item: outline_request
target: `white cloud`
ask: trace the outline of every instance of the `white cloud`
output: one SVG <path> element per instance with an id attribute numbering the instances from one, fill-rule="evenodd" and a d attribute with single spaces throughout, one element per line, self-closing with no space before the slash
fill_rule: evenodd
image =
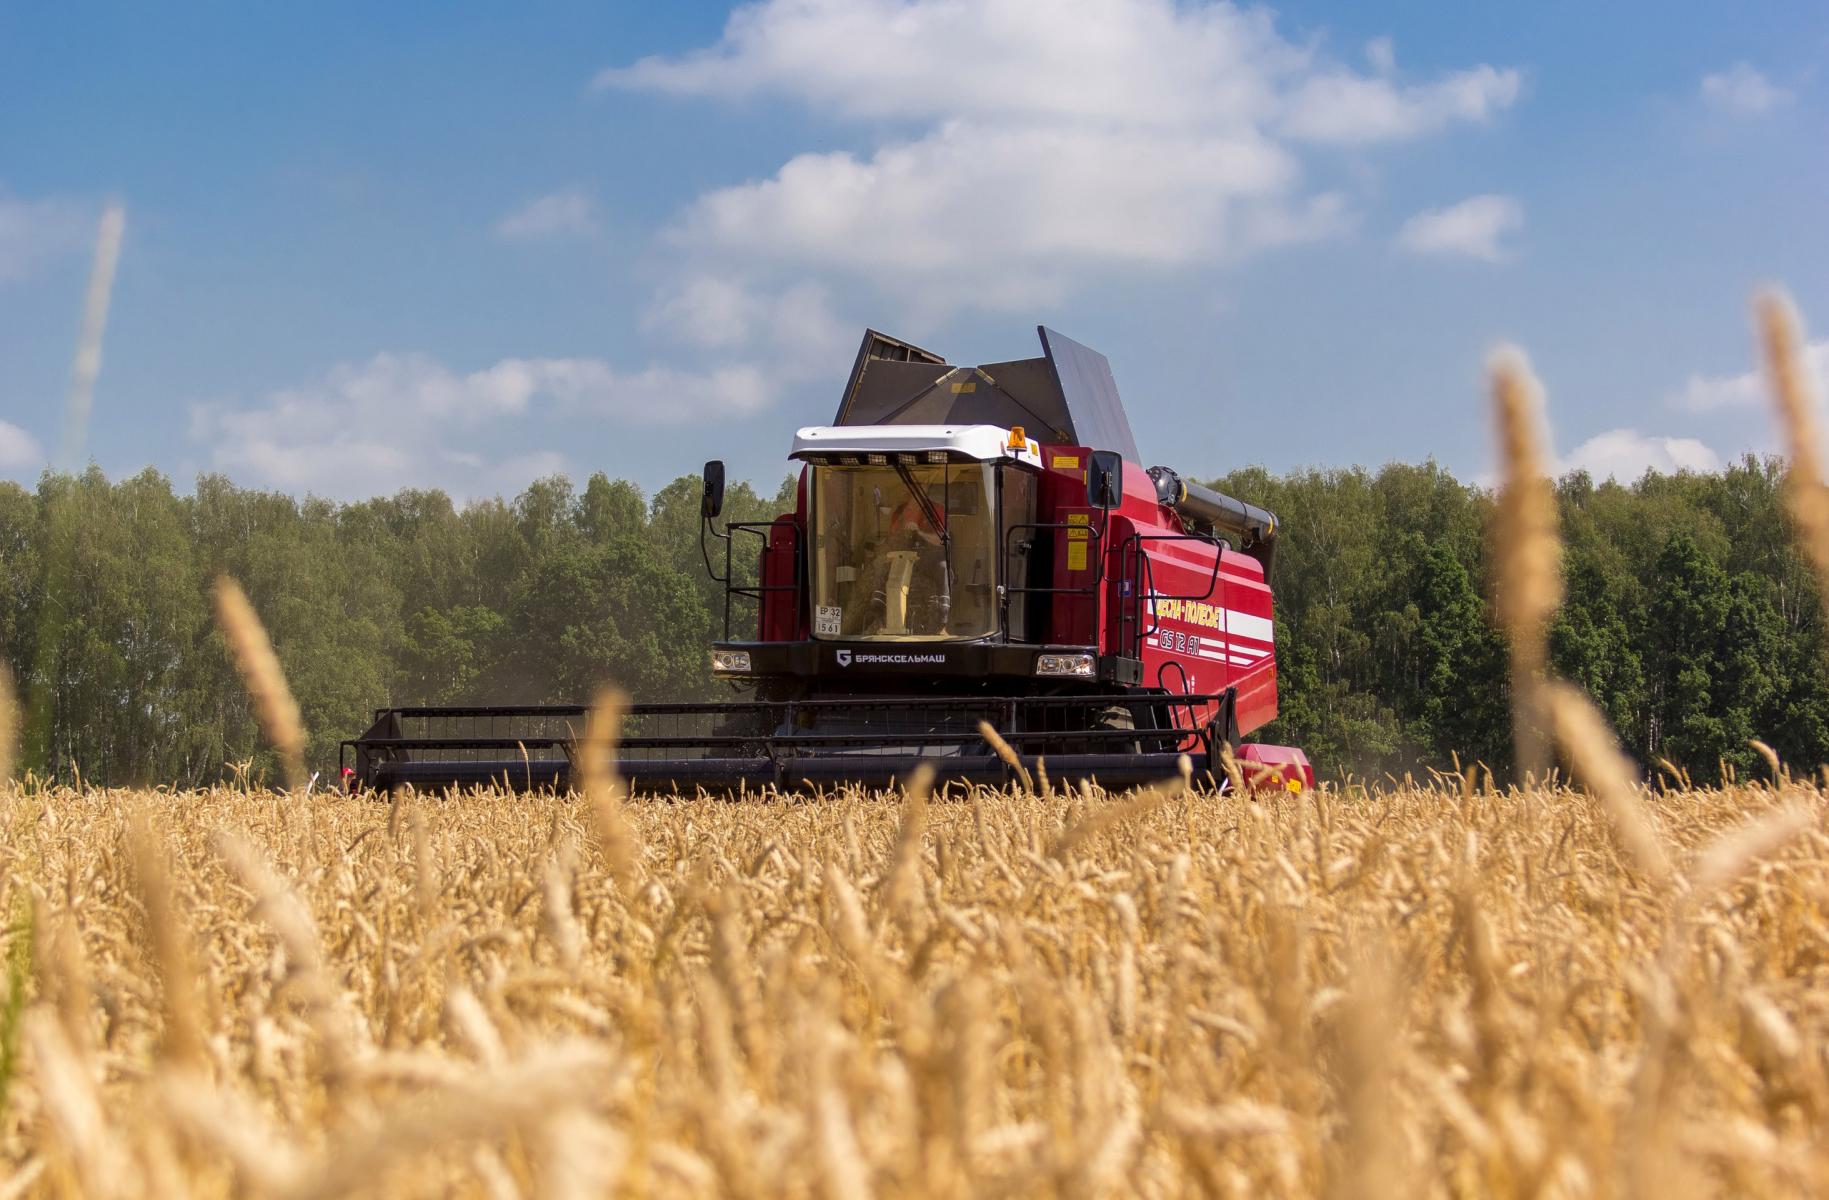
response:
<path id="1" fill-rule="evenodd" d="M 1509 258 L 1513 251 L 1501 242 L 1505 236 L 1522 228 L 1524 217 L 1522 205 L 1514 197 L 1492 194 L 1472 197 L 1445 208 L 1421 212 L 1409 218 L 1399 231 L 1397 242 L 1403 249 L 1422 254 L 1464 256 L 1495 262 Z"/>
<path id="2" fill-rule="evenodd" d="M 390 493 L 404 487 L 441 487 L 462 497 L 512 492 L 538 475 L 564 470 L 567 460 L 556 450 L 480 454 L 473 447 L 488 446 L 514 424 L 533 424 L 562 435 L 569 422 L 604 421 L 652 425 L 752 413 L 772 403 L 776 383 L 763 369 L 741 364 L 688 372 L 660 365 L 629 373 L 592 358 L 505 359 L 475 372 L 459 373 L 424 355 L 383 353 L 360 365 L 341 365 L 310 385 L 273 392 L 252 406 L 199 405 L 192 412 L 191 437 L 206 444 L 212 466 L 248 482 L 343 499 Z"/>
<path id="3" fill-rule="evenodd" d="M 930 297 L 949 292 L 961 307 L 1020 307 L 1059 300 L 1074 269 L 1110 265 L 1170 266 L 1208 258 L 1285 227 L 1278 202 L 1293 183 L 1297 168 L 1288 154 L 1262 138 L 1194 138 L 1084 129 L 1006 129 L 956 123 L 916 141 L 889 144 L 865 160 L 844 152 L 799 155 L 773 178 L 709 193 L 693 205 L 673 235 L 687 247 L 817 268 L 899 273 L 899 285 Z M 1328 228 L 1294 224 L 1293 232 L 1325 233 Z"/>
<path id="4" fill-rule="evenodd" d="M 1383 77 L 1371 78 L 1339 70 L 1306 80 L 1290 98 L 1283 128 L 1292 136 L 1309 141 L 1337 144 L 1361 144 L 1411 139 L 1440 130 L 1456 122 L 1483 123 L 1515 102 L 1522 86 L 1519 71 L 1480 65 L 1428 85 L 1404 88 Z"/>
<path id="5" fill-rule="evenodd" d="M 581 188 L 568 188 L 532 199 L 499 220 L 495 227 L 498 236 L 514 240 L 525 240 L 572 237 L 592 237 L 600 232 L 595 203 Z"/>
<path id="6" fill-rule="evenodd" d="M 1697 439 L 1645 435 L 1634 429 L 1616 429 L 1595 436 L 1581 443 L 1560 460 L 1557 473 L 1583 469 L 1598 481 L 1611 477 L 1623 483 L 1631 483 L 1651 470 L 1666 474 L 1681 470 L 1712 472 L 1721 468 L 1721 458 L 1715 451 Z"/>
<path id="7" fill-rule="evenodd" d="M 829 359 L 844 352 L 855 331 L 834 315 L 827 288 L 807 280 L 778 290 L 763 288 L 746 279 L 697 274 L 662 289 L 642 317 L 642 331 L 663 340 L 702 350 L 741 350 L 770 363 L 770 372 L 785 378 L 800 378 L 810 365 L 814 371 L 832 366 Z"/>
<path id="8" fill-rule="evenodd" d="M 1070 17 L 1046 0 L 988 0 L 970 5 L 948 0 L 763 0 L 734 10 L 717 45 L 676 58 L 655 57 L 598 74 L 597 84 L 694 96 L 782 95 L 845 118 L 944 121 L 965 117 L 1018 123 L 1069 121 L 1165 126 L 1209 124 L 1274 116 L 1276 78 L 1302 69 L 1311 55 L 1278 36 L 1268 15 L 1219 4 L 1176 5 L 1163 0 L 1093 0 L 1076 5 Z"/>
<path id="9" fill-rule="evenodd" d="M 843 354 L 847 360 L 860 332 L 857 326 L 841 321 L 833 311 L 827 289 L 814 282 L 802 282 L 784 290 L 773 297 L 768 311 L 767 326 L 771 348 L 779 357 L 781 373 L 789 379 L 829 371 Z"/>
<path id="10" fill-rule="evenodd" d="M 1793 93 L 1772 83 L 1765 75 L 1745 62 L 1737 62 L 1724 71 L 1707 75 L 1702 79 L 1699 90 L 1704 101 L 1716 109 L 1740 116 L 1761 116 L 1788 103 L 1794 98 Z"/>
<path id="11" fill-rule="evenodd" d="M 1419 137 L 1456 123 L 1484 121 L 1517 99 L 1518 74 L 1484 64 L 1419 84 L 1400 79 L 1388 40 L 1366 48 L 1374 75 L 1361 74 L 1279 34 L 1267 12 L 1200 0 L 1080 0 L 1068 16 L 1047 0 L 762 0 L 736 9 L 717 44 L 679 57 L 651 58 L 599 74 L 598 86 L 702 97 L 781 96 L 865 131 L 863 148 L 796 154 L 770 176 L 706 192 L 687 208 L 670 233 L 675 245 L 723 277 L 744 270 L 845 273 L 921 311 L 1051 304 L 1112 269 L 1159 270 L 1224 260 L 1283 243 L 1332 236 L 1352 225 L 1346 198 L 1305 189 L 1302 155 L 1307 146 L 1367 144 Z"/>
<path id="12" fill-rule="evenodd" d="M 16 281 L 25 277 L 43 261 L 84 248 L 92 231 L 92 214 L 86 206 L 61 198 L 26 200 L 15 198 L 0 186 L 0 284 Z"/>
<path id="13" fill-rule="evenodd" d="M 41 465 L 46 461 L 42 448 L 35 438 L 26 431 L 4 420 L 0 420 L 0 469 L 17 470 Z"/>
<path id="14" fill-rule="evenodd" d="M 1674 407 L 1693 412 L 1706 412 L 1764 407 L 1770 404 L 1770 394 L 1762 374 L 1754 369 L 1736 375 L 1714 376 L 1692 374 L 1681 390 L 1667 398 Z M 1829 397 L 1829 337 L 1809 343 L 1804 353 L 1807 374 L 1815 380 L 1818 397 Z"/>
<path id="15" fill-rule="evenodd" d="M 739 280 L 710 276 L 693 276 L 662 290 L 642 317 L 642 331 L 699 348 L 727 349 L 747 344 L 752 337 L 762 301 Z"/>

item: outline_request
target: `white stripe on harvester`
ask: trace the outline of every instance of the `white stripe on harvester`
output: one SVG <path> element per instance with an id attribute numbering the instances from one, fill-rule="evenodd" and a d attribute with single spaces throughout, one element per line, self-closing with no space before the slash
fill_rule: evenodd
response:
<path id="1" fill-rule="evenodd" d="M 1274 642 L 1272 620 L 1245 613 L 1229 608 L 1225 610 L 1226 633 L 1264 642 Z"/>

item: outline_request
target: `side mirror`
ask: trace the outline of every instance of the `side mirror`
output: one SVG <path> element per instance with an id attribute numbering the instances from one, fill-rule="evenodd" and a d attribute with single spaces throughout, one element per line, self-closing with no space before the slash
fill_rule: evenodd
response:
<path id="1" fill-rule="evenodd" d="M 1109 511 L 1118 507 L 1121 501 L 1123 462 L 1121 455 L 1112 451 L 1093 451 L 1090 456 L 1087 472 L 1087 501 L 1091 507 L 1104 511 Z"/>
<path id="2" fill-rule="evenodd" d="M 701 507 L 702 518 L 707 520 L 719 516 L 722 510 L 725 482 L 725 466 L 721 460 L 712 460 L 705 463 L 703 474 L 703 489 Z"/>

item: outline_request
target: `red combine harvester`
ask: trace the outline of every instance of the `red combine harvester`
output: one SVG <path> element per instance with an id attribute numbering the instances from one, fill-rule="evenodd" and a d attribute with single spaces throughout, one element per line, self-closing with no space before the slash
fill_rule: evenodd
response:
<path id="1" fill-rule="evenodd" d="M 767 522 L 718 523 L 725 479 L 721 461 L 706 464 L 701 533 L 707 568 L 725 588 L 724 637 L 710 648 L 713 673 L 737 686 L 741 698 L 715 703 L 643 703 L 631 707 L 619 742 L 617 769 L 632 786 L 647 791 L 807 788 L 844 783 L 888 785 L 929 763 L 942 781 L 1005 782 L 1011 769 L 983 740 L 979 723 L 989 721 L 1030 768 L 1042 759 L 1050 776 L 1125 787 L 1174 776 L 1181 754 L 1221 781 L 1220 747 L 1231 744 L 1252 774 L 1295 788 L 1313 785 L 1313 772 L 1301 750 L 1239 741 L 1277 715 L 1270 570 L 1278 530 L 1273 513 L 1185 481 L 1166 467 L 1143 468 L 1106 358 L 1043 327 L 1041 357 L 968 368 L 868 330 L 833 424 L 799 430 L 790 456 L 802 464 L 795 511 Z M 364 735 L 343 744 L 359 788 L 567 787 L 587 711 L 584 706 L 383 708 Z"/>

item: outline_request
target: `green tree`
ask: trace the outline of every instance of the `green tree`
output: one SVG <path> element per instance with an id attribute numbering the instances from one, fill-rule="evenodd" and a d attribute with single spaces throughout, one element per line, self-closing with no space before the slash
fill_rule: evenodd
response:
<path id="1" fill-rule="evenodd" d="M 577 523 L 584 537 L 592 543 L 602 544 L 620 536 L 639 535 L 644 532 L 647 522 L 647 505 L 639 488 L 625 481 L 612 481 L 599 471 L 590 477 L 584 493 L 577 501 Z"/>
<path id="2" fill-rule="evenodd" d="M 1743 771 L 1753 769 L 1757 758 L 1747 743 L 1775 713 L 1775 702 L 1787 689 L 1780 668 L 1783 641 L 1779 616 L 1753 577 L 1729 575 L 1686 534 L 1673 535 L 1659 559 L 1649 618 L 1656 635 L 1649 658 L 1652 733 L 1649 752 L 1668 758 L 1701 779 L 1717 779 L 1721 762 Z"/>
<path id="3" fill-rule="evenodd" d="M 38 506 L 31 494 L 16 484 L 0 481 L 0 660 L 10 671 L 17 686 L 23 691 L 31 688 L 35 661 L 35 640 L 40 613 L 43 572 L 41 553 L 43 540 Z"/>
<path id="4" fill-rule="evenodd" d="M 1565 603 L 1550 627 L 1553 669 L 1587 693 L 1595 701 L 1627 746 L 1648 755 L 1646 714 L 1644 709 L 1646 683 L 1644 662 L 1632 629 L 1640 621 L 1628 586 L 1633 582 L 1616 571 L 1608 571 L 1596 557 L 1576 548 L 1566 562 Z"/>
<path id="5" fill-rule="evenodd" d="M 1508 697 L 1505 654 L 1468 571 L 1445 540 L 1430 545 L 1417 576 L 1416 590 L 1420 620 L 1416 638 L 1420 665 L 1420 714 L 1423 737 L 1439 763 L 1456 753 L 1464 765 L 1479 761 L 1498 771 L 1509 766 Z"/>
<path id="6" fill-rule="evenodd" d="M 36 639 L 36 663 L 29 699 L 34 711 L 27 765 L 65 779 L 80 771 L 99 781 L 145 783 L 194 778 L 198 768 L 185 715 L 185 661 L 209 624 L 204 598 L 196 586 L 190 538 L 182 507 L 164 477 L 149 470 L 114 487 L 93 467 L 81 477 L 47 476 L 39 491 L 46 601 Z"/>
<path id="7" fill-rule="evenodd" d="M 707 614 L 690 582 L 665 562 L 641 539 L 624 537 L 603 546 L 570 547 L 543 560 L 526 580 L 512 617 L 514 636 L 520 646 L 518 692 L 529 702 L 587 700 L 601 684 L 615 683 L 643 701 L 701 696 L 709 687 Z"/>
<path id="8" fill-rule="evenodd" d="M 490 698 L 480 686 L 497 678 L 502 668 L 501 651 L 507 631 L 507 620 L 493 609 L 478 605 L 439 610 L 424 607 L 408 619 L 402 643 L 399 697 L 413 704 L 487 703 Z"/>

